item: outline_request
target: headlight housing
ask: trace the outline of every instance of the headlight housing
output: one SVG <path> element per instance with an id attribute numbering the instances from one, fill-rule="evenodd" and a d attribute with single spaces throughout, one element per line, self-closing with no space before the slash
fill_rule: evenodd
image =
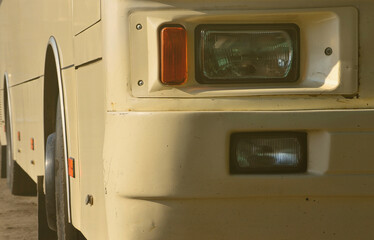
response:
<path id="1" fill-rule="evenodd" d="M 196 26 L 195 33 L 195 50 L 196 80 L 200 83 L 265 83 L 292 82 L 297 81 L 299 74 L 299 27 L 295 24 L 247 24 L 243 25 L 227 24 L 205 24 Z"/>

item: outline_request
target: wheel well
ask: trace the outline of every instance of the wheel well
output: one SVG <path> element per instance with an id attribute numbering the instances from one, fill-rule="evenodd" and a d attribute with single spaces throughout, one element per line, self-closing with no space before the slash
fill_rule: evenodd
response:
<path id="1" fill-rule="evenodd" d="M 4 127 L 5 129 L 7 125 L 10 124 L 7 120 L 7 115 L 9 114 L 8 109 L 9 108 L 8 101 L 8 87 L 10 87 L 6 85 L 8 85 L 6 73 L 4 74 L 4 78 L 3 99 L 3 115 L 4 123 Z M 8 145 L 8 139 L 6 139 L 6 145 Z"/>
<path id="2" fill-rule="evenodd" d="M 44 177 L 45 183 L 45 198 L 46 216 L 47 224 L 51 229 L 55 229 L 56 219 L 56 206 L 50 203 L 54 203 L 56 202 L 54 189 L 55 181 L 54 182 L 55 176 L 54 161 L 53 157 L 49 157 L 48 150 L 49 149 L 47 144 L 49 135 L 55 132 L 56 122 L 56 116 L 58 97 L 59 89 L 58 84 L 59 86 L 58 72 L 56 71 L 60 71 L 54 50 L 51 44 L 48 44 L 45 61 L 44 80 L 44 87 L 43 100 L 44 106 L 43 110 L 44 124 L 44 135 L 45 157 L 44 161 L 45 167 Z"/>
<path id="3" fill-rule="evenodd" d="M 44 145 L 46 144 L 47 138 L 49 134 L 53 133 L 55 128 L 56 108 L 58 93 L 59 92 L 58 87 L 58 78 L 57 71 L 60 69 L 57 69 L 55 56 L 51 45 L 48 45 L 46 53 L 45 63 L 44 78 L 44 94 L 43 98 L 44 104 Z"/>
<path id="4" fill-rule="evenodd" d="M 5 135 L 5 142 L 1 142 L 0 146 L 1 148 L 0 162 L 1 166 L 1 170 L 0 177 L 2 178 L 6 178 L 7 176 L 7 172 L 6 153 L 6 146 L 4 145 L 8 144 L 8 143 Z M 6 77 L 4 73 L 3 93 L 3 105 L 2 110 L 1 108 L 4 123 L 4 131 L 5 133 L 6 126 L 5 124 L 10 124 L 5 120 L 7 119 L 6 117 L 8 105 L 7 104 L 7 88 Z M 3 132 L 3 129 L 1 129 L 2 130 Z"/>

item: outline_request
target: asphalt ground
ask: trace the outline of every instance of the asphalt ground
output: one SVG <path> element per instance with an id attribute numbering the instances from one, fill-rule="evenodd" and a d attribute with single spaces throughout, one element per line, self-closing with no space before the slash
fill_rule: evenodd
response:
<path id="1" fill-rule="evenodd" d="M 15 196 L 11 195 L 6 183 L 6 179 L 0 179 L 0 240 L 37 240 L 37 197 L 27 197 Z"/>

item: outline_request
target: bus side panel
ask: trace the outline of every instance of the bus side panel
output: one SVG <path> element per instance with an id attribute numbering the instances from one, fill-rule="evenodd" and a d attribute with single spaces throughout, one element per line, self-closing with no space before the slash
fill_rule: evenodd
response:
<path id="1" fill-rule="evenodd" d="M 13 148 L 14 158 L 21 167 L 29 174 L 32 179 L 36 182 L 37 176 L 44 175 L 44 151 L 43 118 L 43 77 L 37 79 L 11 88 L 13 123 Z"/>
<path id="2" fill-rule="evenodd" d="M 106 216 L 104 199 L 105 195 L 103 179 L 103 145 L 105 117 L 105 82 L 102 77 L 102 62 L 100 61 L 76 69 L 77 87 L 77 101 L 78 125 L 80 170 L 81 198 L 85 199 L 87 195 L 93 196 L 93 205 L 87 205 L 82 201 L 81 209 L 82 213 L 81 220 L 81 232 L 89 239 L 107 239 Z"/>
<path id="3" fill-rule="evenodd" d="M 100 8 L 101 4 L 100 0 L 74 0 L 73 5 L 74 5 L 73 10 L 73 14 L 74 24 L 73 22 L 74 30 L 74 34 L 76 35 L 78 34 L 92 25 L 99 21 L 101 17 L 101 12 Z"/>
<path id="4" fill-rule="evenodd" d="M 77 94 L 76 96 L 77 87 L 75 75 L 75 69 L 76 68 L 72 67 L 62 71 L 62 80 L 64 88 L 65 109 L 66 125 L 66 132 L 68 151 L 68 158 L 72 158 L 74 162 L 75 173 L 75 177 L 70 177 L 71 201 L 71 205 L 72 221 L 74 226 L 78 229 L 80 229 L 81 219 L 81 205 L 80 182 L 80 166 L 78 146 L 78 137 L 77 104 Z"/>
<path id="5" fill-rule="evenodd" d="M 56 1 L 38 0 L 32 2 L 25 0 L 16 0 L 12 1 L 2 1 L 0 7 L 0 31 L 1 35 L 0 42 L 2 55 L 0 65 L 1 74 L 4 74 L 5 71 L 9 73 L 10 85 L 18 84 L 28 80 L 34 79 L 44 74 L 44 66 L 46 50 L 48 39 L 52 36 L 56 37 L 59 47 L 60 53 L 64 52 L 61 61 L 62 67 L 71 65 L 73 61 L 72 54 L 71 5 L 70 1 L 66 1 L 60 0 Z"/>

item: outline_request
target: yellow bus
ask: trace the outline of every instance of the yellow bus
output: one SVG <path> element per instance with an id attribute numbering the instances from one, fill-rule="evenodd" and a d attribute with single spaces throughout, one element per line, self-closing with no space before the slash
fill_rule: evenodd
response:
<path id="1" fill-rule="evenodd" d="M 234 1 L 212 0 L 0 0 L 0 96 L 1 175 L 6 178 L 13 195 L 38 195 L 39 239 L 108 239 L 112 240 L 181 239 L 374 239 L 374 72 L 373 68 L 374 44 L 374 1 L 364 0 L 240 0 Z"/>

